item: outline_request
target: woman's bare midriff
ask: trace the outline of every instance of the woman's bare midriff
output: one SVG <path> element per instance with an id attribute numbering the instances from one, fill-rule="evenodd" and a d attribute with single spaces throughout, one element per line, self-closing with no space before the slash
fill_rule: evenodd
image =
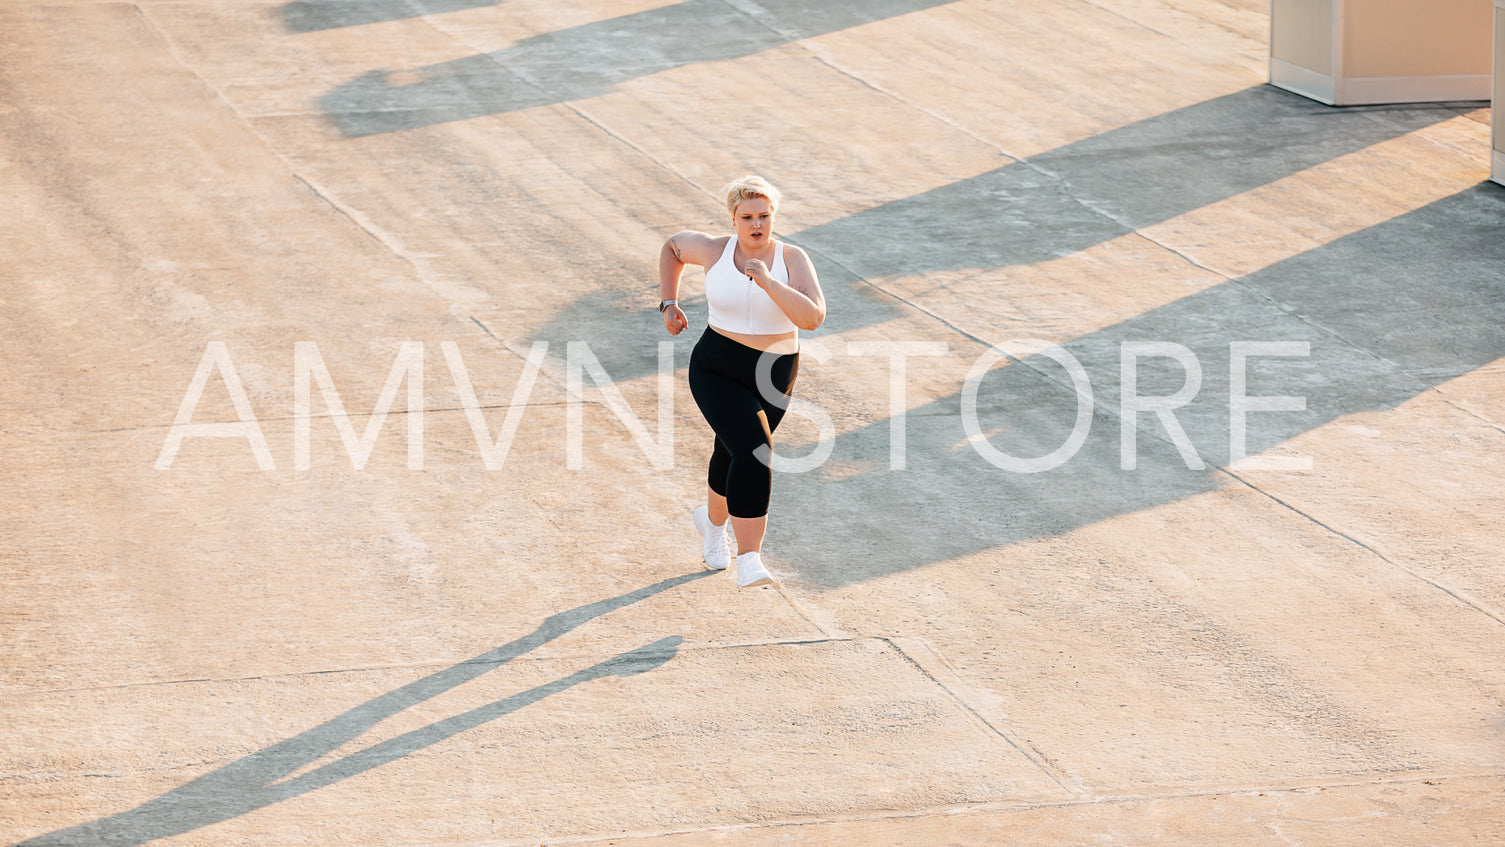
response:
<path id="1" fill-rule="evenodd" d="M 743 345 L 754 349 L 766 351 L 774 348 L 787 342 L 787 349 L 777 349 L 773 351 L 780 354 L 796 352 L 798 331 L 794 330 L 786 333 L 768 334 L 748 334 L 734 332 L 711 326 L 710 329 Z"/>

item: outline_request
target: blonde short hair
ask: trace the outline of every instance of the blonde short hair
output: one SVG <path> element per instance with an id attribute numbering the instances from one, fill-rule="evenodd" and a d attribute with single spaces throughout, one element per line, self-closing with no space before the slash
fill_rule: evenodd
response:
<path id="1" fill-rule="evenodd" d="M 761 177 L 749 174 L 741 177 L 727 184 L 724 189 L 728 211 L 734 215 L 737 207 L 743 200 L 759 197 L 767 199 L 774 212 L 777 210 L 781 196 L 778 190 Z"/>

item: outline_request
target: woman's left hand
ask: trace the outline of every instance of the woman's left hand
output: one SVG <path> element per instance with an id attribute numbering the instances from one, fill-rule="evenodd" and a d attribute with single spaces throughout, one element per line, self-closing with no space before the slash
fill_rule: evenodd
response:
<path id="1" fill-rule="evenodd" d="M 762 260 L 754 258 L 748 260 L 744 268 L 744 273 L 761 287 L 766 290 L 773 281 L 765 264 Z"/>

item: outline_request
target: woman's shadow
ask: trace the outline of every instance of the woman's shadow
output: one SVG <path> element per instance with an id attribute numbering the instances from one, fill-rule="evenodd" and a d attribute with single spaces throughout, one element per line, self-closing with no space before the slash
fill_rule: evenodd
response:
<path id="1" fill-rule="evenodd" d="M 704 571 L 673 577 L 619 596 L 585 605 L 547 617 L 534 632 L 485 653 L 395 689 L 293 737 L 246 756 L 127 811 L 22 841 L 17 847 L 35 847 L 88 844 L 139 845 L 192 831 L 251 812 L 350 778 L 511 713 L 581 683 L 607 676 L 629 676 L 648 672 L 672 660 L 683 640 L 679 635 L 662 638 L 562 678 L 389 739 L 289 779 L 285 778 L 371 729 L 385 719 L 453 689 L 535 649 L 600 616 L 713 573 Z"/>

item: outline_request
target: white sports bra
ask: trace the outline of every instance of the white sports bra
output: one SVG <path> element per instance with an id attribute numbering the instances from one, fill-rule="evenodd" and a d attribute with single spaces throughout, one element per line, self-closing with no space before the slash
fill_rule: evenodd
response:
<path id="1" fill-rule="evenodd" d="M 798 329 L 765 291 L 735 266 L 733 257 L 737 242 L 736 236 L 730 236 L 721 257 L 705 272 L 704 285 L 709 308 L 708 322 L 712 327 L 736 333 L 762 335 L 787 333 Z M 769 273 L 773 278 L 786 284 L 790 281 L 784 258 L 784 244 L 777 241 L 774 261 Z"/>

